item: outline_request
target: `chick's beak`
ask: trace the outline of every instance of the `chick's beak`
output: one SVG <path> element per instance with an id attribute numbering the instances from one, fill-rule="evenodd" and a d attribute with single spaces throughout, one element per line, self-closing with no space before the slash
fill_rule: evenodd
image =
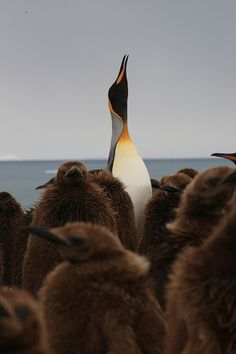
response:
<path id="1" fill-rule="evenodd" d="M 79 178 L 81 178 L 82 180 L 83 175 L 79 168 L 75 166 L 74 166 L 70 169 L 69 169 L 65 175 L 65 177 L 74 178 L 74 177 Z"/>
<path id="2" fill-rule="evenodd" d="M 164 185 L 162 185 L 158 188 L 161 190 L 167 191 L 170 192 L 179 192 L 180 190 L 179 188 L 166 184 Z"/>

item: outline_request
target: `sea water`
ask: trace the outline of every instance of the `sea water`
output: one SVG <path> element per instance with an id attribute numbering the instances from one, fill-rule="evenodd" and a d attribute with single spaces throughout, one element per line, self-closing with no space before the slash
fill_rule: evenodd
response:
<path id="1" fill-rule="evenodd" d="M 63 161 L 0 161 L 0 191 L 6 191 L 12 194 L 23 207 L 28 207 L 36 202 L 42 192 L 34 190 L 36 187 L 45 183 L 55 175 L 58 168 Z M 232 162 L 223 159 L 211 157 L 213 158 L 207 159 L 146 159 L 145 162 L 149 171 L 151 178 L 159 179 L 163 176 L 173 174 L 182 168 L 193 168 L 200 172 L 212 167 L 223 165 L 232 166 L 233 168 Z M 90 169 L 105 168 L 106 164 L 106 160 L 80 160 Z"/>

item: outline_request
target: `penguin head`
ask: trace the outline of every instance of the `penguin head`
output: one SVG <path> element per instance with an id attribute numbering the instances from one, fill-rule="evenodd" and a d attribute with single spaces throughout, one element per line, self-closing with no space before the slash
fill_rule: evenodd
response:
<path id="1" fill-rule="evenodd" d="M 187 186 L 192 180 L 192 178 L 188 175 L 184 173 L 179 172 L 174 175 L 166 176 L 161 179 L 159 189 L 162 190 L 169 192 L 176 192 L 181 193 Z"/>
<path id="2" fill-rule="evenodd" d="M 126 72 L 128 57 L 126 54 L 123 58 L 119 72 L 117 78 L 113 84 L 110 88 L 108 92 L 108 99 L 109 109 L 112 116 L 112 118 L 120 119 L 125 123 L 127 120 L 127 111 L 128 89 L 128 85 Z"/>
<path id="3" fill-rule="evenodd" d="M 72 187 L 77 187 L 81 185 L 87 178 L 88 173 L 86 168 L 85 165 L 79 162 L 75 161 L 70 161 L 62 164 L 59 168 L 56 177 L 56 182 L 58 185 Z"/>
<path id="4" fill-rule="evenodd" d="M 42 228 L 31 226 L 22 228 L 22 231 L 34 235 L 44 238 L 52 242 L 58 247 L 58 251 L 62 254 L 65 259 L 74 264 L 79 263 L 93 259 L 105 259 L 114 257 L 116 255 L 120 255 L 123 251 L 123 247 L 118 237 L 106 228 L 102 226 L 90 223 L 77 222 L 75 223 L 69 223 L 62 227 L 54 228 L 49 230 Z"/>
<path id="5" fill-rule="evenodd" d="M 210 155 L 212 156 L 221 157 L 227 159 L 231 161 L 236 165 L 236 153 L 214 153 Z"/>
<path id="6" fill-rule="evenodd" d="M 42 326 L 42 317 L 38 309 L 37 303 L 25 291 L 17 289 L 7 289 L 5 288 L 0 290 L 0 352 L 2 348 L 10 350 L 10 348 L 14 349 L 25 348 L 35 344 L 40 338 Z"/>
<path id="7" fill-rule="evenodd" d="M 190 168 L 182 168 L 184 169 L 180 169 L 177 173 L 183 173 L 191 177 L 192 178 L 194 178 L 198 173 L 199 172 L 194 169 Z"/>
<path id="8" fill-rule="evenodd" d="M 235 200 L 236 182 L 236 171 L 234 168 L 224 167 L 218 167 L 214 168 L 211 168 L 202 173 L 197 175 L 187 187 L 183 194 L 181 202 L 181 206 L 185 211 L 186 213 L 195 214 L 203 214 L 201 215 L 213 214 L 217 215 L 222 213 L 231 201 Z"/>

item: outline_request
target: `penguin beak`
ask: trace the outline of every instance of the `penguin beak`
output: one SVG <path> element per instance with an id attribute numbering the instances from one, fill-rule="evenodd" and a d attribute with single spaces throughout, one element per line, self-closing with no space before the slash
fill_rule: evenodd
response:
<path id="1" fill-rule="evenodd" d="M 115 82 L 116 85 L 118 85 L 123 79 L 126 73 L 126 71 L 128 59 L 129 56 L 127 55 L 125 55 L 122 60 L 121 66 L 119 72 L 119 73 Z"/>
<path id="2" fill-rule="evenodd" d="M 236 182 L 236 171 L 235 171 L 232 173 L 224 179 L 223 183 L 232 183 Z"/>
<path id="3" fill-rule="evenodd" d="M 74 178 L 82 179 L 83 175 L 79 168 L 75 166 L 74 166 L 70 169 L 69 169 L 65 175 L 65 177 Z"/>
<path id="4" fill-rule="evenodd" d="M 236 164 L 236 153 L 214 153 L 210 155 L 212 156 L 221 157 L 229 160 Z"/>
<path id="5" fill-rule="evenodd" d="M 35 188 L 35 190 L 44 189 L 50 185 L 54 184 L 55 180 L 55 177 L 52 178 L 47 182 L 46 183 Z"/>
<path id="6" fill-rule="evenodd" d="M 166 185 L 160 185 L 159 189 L 162 190 L 169 192 L 180 192 L 180 189 L 176 187 L 170 185 L 164 184 Z"/>
<path id="7" fill-rule="evenodd" d="M 23 227 L 21 228 L 21 232 L 28 234 L 30 233 L 31 234 L 44 238 L 54 243 L 54 244 L 63 245 L 67 244 L 65 240 L 62 239 L 48 230 L 38 227 L 30 226 L 26 226 L 28 227 Z"/>
<path id="8" fill-rule="evenodd" d="M 119 73 L 115 81 L 110 88 L 108 92 L 108 104 L 110 112 L 113 116 L 120 118 L 123 122 L 123 120 L 127 121 L 127 108 L 128 90 L 128 86 L 126 72 L 128 59 L 128 55 L 125 55 L 122 60 L 121 66 L 119 72 Z"/>

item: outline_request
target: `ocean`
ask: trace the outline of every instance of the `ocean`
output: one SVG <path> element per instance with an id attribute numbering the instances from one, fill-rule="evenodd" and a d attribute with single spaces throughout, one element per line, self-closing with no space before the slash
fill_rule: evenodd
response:
<path id="1" fill-rule="evenodd" d="M 46 182 L 55 175 L 57 169 L 63 161 L 0 161 L 0 191 L 6 191 L 12 194 L 23 207 L 30 207 L 40 196 L 41 192 L 35 190 L 36 187 Z M 233 166 L 232 162 L 219 158 L 212 158 L 208 159 L 146 159 L 145 162 L 150 173 L 150 177 L 158 179 L 163 176 L 173 174 L 181 168 L 193 168 L 200 172 L 212 167 L 223 165 L 229 166 Z M 106 160 L 80 160 L 86 165 L 88 169 L 103 168 L 106 166 Z"/>

